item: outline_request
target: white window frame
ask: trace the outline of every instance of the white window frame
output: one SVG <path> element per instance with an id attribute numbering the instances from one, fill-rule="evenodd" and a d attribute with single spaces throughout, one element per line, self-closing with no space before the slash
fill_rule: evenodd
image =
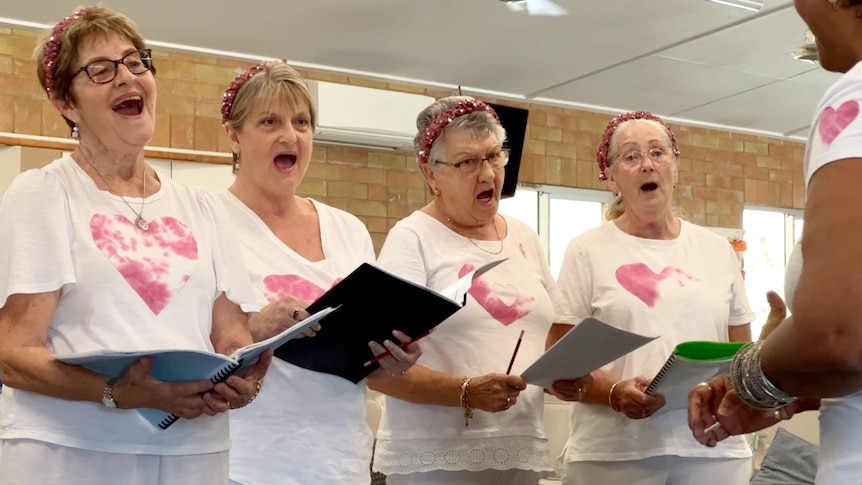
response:
<path id="1" fill-rule="evenodd" d="M 552 198 L 602 203 L 602 213 L 613 197 L 612 192 L 606 190 L 588 189 L 541 184 L 518 184 L 517 188 L 535 191 L 538 197 L 537 208 L 537 230 L 545 255 L 546 263 L 550 264 L 550 216 L 550 207 Z"/>
<path id="2" fill-rule="evenodd" d="M 789 261 L 790 254 L 795 244 L 795 232 L 794 223 L 797 218 L 804 221 L 804 211 L 800 209 L 792 209 L 767 206 L 745 204 L 742 210 L 751 210 L 780 213 L 784 214 L 784 235 L 785 257 L 785 266 Z M 743 241 L 745 237 L 743 234 Z"/>

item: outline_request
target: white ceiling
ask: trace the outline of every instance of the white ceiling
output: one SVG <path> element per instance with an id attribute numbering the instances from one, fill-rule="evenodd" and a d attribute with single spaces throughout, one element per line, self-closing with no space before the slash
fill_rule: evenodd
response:
<path id="1" fill-rule="evenodd" d="M 785 137 L 803 138 L 818 99 L 838 75 L 822 71 L 819 66 L 794 60 L 789 54 L 800 45 L 806 27 L 793 9 L 792 0 L 764 0 L 765 8 L 756 13 L 699 0 L 554 0 L 571 13 L 563 17 L 534 17 L 511 12 L 497 0 L 195 0 L 108 0 L 103 3 L 134 18 L 148 40 L 263 57 L 285 58 L 302 67 L 316 67 L 334 71 L 356 71 L 383 78 L 406 78 L 421 84 L 463 86 L 465 92 L 489 92 L 602 111 L 646 109 L 671 118 Z M 47 24 L 56 22 L 80 4 L 80 0 L 25 1 L 1 0 L 3 19 Z"/>

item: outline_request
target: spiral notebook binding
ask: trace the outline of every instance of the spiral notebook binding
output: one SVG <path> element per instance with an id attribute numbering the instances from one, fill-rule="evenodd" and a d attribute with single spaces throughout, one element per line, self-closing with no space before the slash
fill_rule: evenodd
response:
<path id="1" fill-rule="evenodd" d="M 158 427 L 163 430 L 167 429 L 170 426 L 174 423 L 179 420 L 179 416 L 175 415 L 176 414 L 171 414 L 158 423 Z"/>
<path id="2" fill-rule="evenodd" d="M 241 361 L 236 363 L 232 363 L 226 366 L 217 372 L 210 380 L 215 384 L 223 382 L 241 366 Z"/>
<path id="3" fill-rule="evenodd" d="M 650 384 L 644 391 L 645 394 L 650 394 L 655 391 L 665 374 L 669 371 L 676 359 L 677 354 L 673 353 L 668 359 L 663 366 L 659 371 Z"/>
<path id="4" fill-rule="evenodd" d="M 230 364 L 221 369 L 211 378 L 211 383 L 216 384 L 224 381 L 238 369 L 242 366 L 242 360 L 239 362 Z M 171 414 L 158 423 L 158 427 L 164 431 L 181 418 L 175 414 Z"/>

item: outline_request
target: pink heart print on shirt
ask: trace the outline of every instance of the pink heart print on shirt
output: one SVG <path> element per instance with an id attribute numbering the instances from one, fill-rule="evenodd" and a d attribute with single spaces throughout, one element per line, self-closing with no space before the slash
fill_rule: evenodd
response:
<path id="1" fill-rule="evenodd" d="M 292 296 L 308 303 L 312 303 L 325 293 L 325 290 L 313 283 L 302 277 L 297 275 L 288 274 L 286 275 L 272 275 L 266 276 L 263 280 L 265 298 L 268 302 L 272 302 L 288 296 Z M 339 282 L 342 278 L 337 278 L 332 285 L 333 286 Z"/>
<path id="2" fill-rule="evenodd" d="M 679 268 L 665 267 L 660 273 L 656 274 L 645 263 L 633 263 L 620 266 L 615 273 L 617 281 L 628 291 L 653 309 L 660 297 L 660 283 L 671 277 L 676 277 L 677 284 L 681 287 L 685 285 L 685 281 L 698 281 L 697 279 L 687 274 Z"/>
<path id="3" fill-rule="evenodd" d="M 468 292 L 489 314 L 503 325 L 507 326 L 530 313 L 531 309 L 527 307 L 536 299 L 532 297 L 523 298 L 519 295 L 516 285 L 506 284 L 490 284 L 481 277 L 476 277 L 472 286 Z M 462 277 L 474 269 L 475 265 L 467 263 L 462 266 L 458 276 Z M 514 297 L 511 304 L 506 304 L 501 296 Z"/>
<path id="4" fill-rule="evenodd" d="M 842 131 L 856 119 L 859 113 L 859 103 L 855 100 L 848 100 L 840 105 L 837 109 L 830 106 L 825 109 L 820 118 L 818 126 L 818 131 L 824 144 L 828 145 L 832 143 Z"/>
<path id="5" fill-rule="evenodd" d="M 183 287 L 190 277 L 198 258 L 198 250 L 195 238 L 187 226 L 173 217 L 167 216 L 150 221 L 147 230 L 142 232 L 129 220 L 121 215 L 93 214 L 90 223 L 91 234 L 96 245 L 155 315 L 159 314 L 170 302 L 179 289 Z"/>

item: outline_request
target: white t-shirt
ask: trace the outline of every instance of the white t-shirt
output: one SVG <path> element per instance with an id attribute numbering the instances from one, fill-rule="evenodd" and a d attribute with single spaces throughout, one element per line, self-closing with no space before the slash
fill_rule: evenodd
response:
<path id="1" fill-rule="evenodd" d="M 417 211 L 401 221 L 389 232 L 379 257 L 381 266 L 407 279 L 434 289 L 445 288 L 471 269 L 501 258 L 509 259 L 477 279 L 469 293 L 467 304 L 422 341 L 423 354 L 418 363 L 434 370 L 458 376 L 474 376 L 505 372 L 521 330 L 526 331 L 511 373 L 517 375 L 543 353 L 548 332 L 556 315 L 557 289 L 546 263 L 538 236 L 523 223 L 506 217 L 508 228 L 501 255 L 493 255 L 483 251 L 427 214 Z M 374 460 L 374 469 L 388 475 L 443 470 L 522 469 L 540 471 L 551 471 L 548 443 L 542 428 L 543 389 L 529 384 L 509 410 L 497 413 L 476 412 L 466 428 L 461 407 L 420 405 L 386 396 Z M 474 241 L 489 251 L 499 250 L 501 243 L 494 241 Z"/>
<path id="2" fill-rule="evenodd" d="M 366 381 L 356 384 L 337 376 L 307 370 L 276 358 L 271 365 L 260 393 L 252 405 L 230 412 L 232 446 L 230 454 L 230 480 L 246 485 L 366 484 L 370 482 L 369 468 L 372 451 L 372 435 L 366 423 Z M 370 235 L 360 220 L 345 212 L 312 200 L 318 215 L 324 259 L 312 263 L 283 243 L 253 211 L 227 190 L 219 194 L 240 237 L 242 250 L 255 291 L 270 302 L 290 295 L 312 303 L 334 284 L 364 262 L 374 262 L 374 252 Z"/>
<path id="3" fill-rule="evenodd" d="M 134 214 L 120 197 L 99 190 L 91 178 L 68 155 L 41 169 L 21 173 L 7 190 L 0 207 L 0 305 L 5 305 L 9 295 L 61 291 L 59 303 L 48 330 L 47 345 L 52 352 L 67 353 L 100 350 L 196 349 L 214 351 L 210 340 L 213 303 L 221 291 L 247 311 L 258 311 L 239 252 L 225 225 L 227 217 L 213 194 L 162 178 L 160 190 L 145 200 L 143 215 L 149 222 L 149 230 L 142 232 L 133 227 Z M 167 430 L 157 430 L 131 410 L 108 409 L 100 403 L 64 400 L 8 387 L 0 395 L 0 439 L 32 439 L 80 449 L 131 454 L 175 455 L 220 452 L 229 448 L 227 414 L 179 421 Z M 139 207 L 142 199 L 126 198 L 133 207 Z"/>
<path id="4" fill-rule="evenodd" d="M 862 106 L 862 63 L 856 65 L 827 90 L 817 107 L 808 141 L 804 163 L 806 188 L 816 170 L 831 162 L 844 159 L 862 157 L 862 118 L 859 111 Z M 817 477 L 815 481 L 817 485 L 840 485 L 858 482 L 862 469 L 862 452 L 858 449 L 859 438 L 862 434 L 862 391 L 842 398 L 823 400 L 820 409 L 820 447 Z M 791 255 L 785 275 L 785 290 L 788 306 L 792 308 L 792 299 L 803 264 L 801 246 L 797 245 Z"/>
<path id="5" fill-rule="evenodd" d="M 727 240 L 699 226 L 681 220 L 681 233 L 673 240 L 642 239 L 621 231 L 614 222 L 608 222 L 572 240 L 566 251 L 558 280 L 569 324 L 591 315 L 621 329 L 659 338 L 601 368 L 615 380 L 629 379 L 639 375 L 653 377 L 661 368 L 676 345 L 684 341 L 697 340 L 728 341 L 728 326 L 749 323 L 755 316 L 749 308 L 736 256 Z M 743 437 L 733 437 L 712 448 L 704 447 L 694 440 L 687 424 L 687 411 L 683 409 L 660 412 L 646 419 L 633 420 L 607 406 L 573 403 L 571 422 L 571 434 L 566 447 L 565 462 L 634 460 L 663 455 L 690 457 L 748 457 L 752 455 Z"/>

